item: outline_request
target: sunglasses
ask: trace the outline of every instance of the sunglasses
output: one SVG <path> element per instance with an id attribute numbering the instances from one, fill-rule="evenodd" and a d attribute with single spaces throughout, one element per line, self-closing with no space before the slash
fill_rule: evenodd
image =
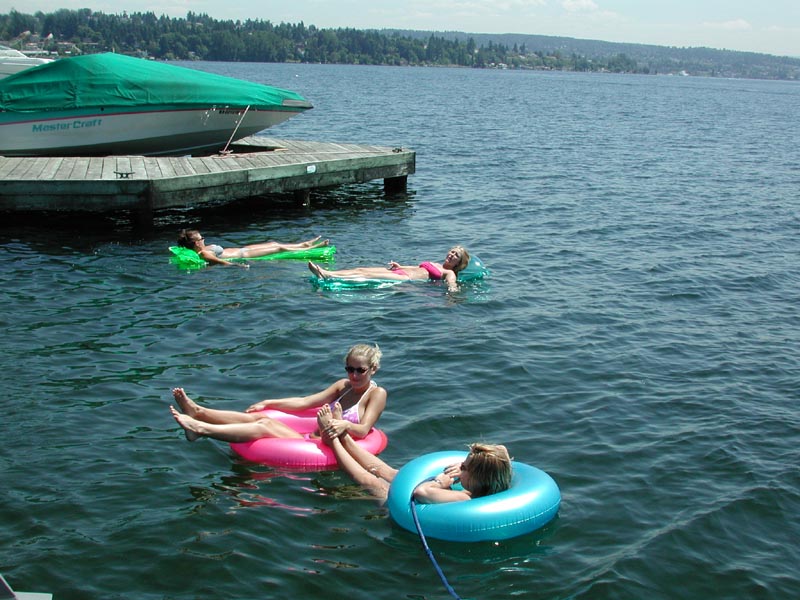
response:
<path id="1" fill-rule="evenodd" d="M 360 367 L 355 367 L 348 365 L 345 368 L 346 372 L 350 374 L 355 373 L 362 374 L 366 373 L 369 369 Z"/>

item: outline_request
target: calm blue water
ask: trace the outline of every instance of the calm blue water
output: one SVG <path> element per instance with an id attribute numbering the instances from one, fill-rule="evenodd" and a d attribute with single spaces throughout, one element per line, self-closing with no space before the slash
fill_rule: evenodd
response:
<path id="1" fill-rule="evenodd" d="M 0 460 L 0 570 L 17 589 L 53 592 L 56 598 L 364 598 L 449 598 L 415 536 L 394 526 L 384 510 L 340 473 L 284 473 L 238 461 L 220 443 L 187 443 L 166 411 L 176 384 L 209 405 L 240 410 L 257 399 L 314 392 L 342 375 L 342 356 L 352 342 L 376 342 L 385 352 L 378 380 L 390 393 L 381 425 L 391 440 L 383 458 L 398 466 L 423 452 L 463 448 L 474 439 L 506 443 L 516 459 L 549 471 L 562 489 L 560 517 L 542 531 L 502 543 L 430 543 L 452 586 L 465 598 L 618 599 L 794 598 L 800 595 L 800 469 L 800 350 L 800 85 L 782 82 L 524 72 L 305 65 L 203 64 L 193 66 L 300 91 L 316 108 L 269 132 L 278 137 L 413 147 L 418 166 L 404 197 L 386 200 L 380 182 L 315 194 L 309 209 L 261 201 L 214 211 L 161 215 L 153 234 L 136 234 L 123 219 L 5 223 L 0 229 L 2 301 Z M 463 243 L 492 268 L 493 278 L 449 296 L 435 283 L 345 294 L 315 291 L 302 262 L 255 262 L 250 271 L 216 268 L 185 274 L 169 264 L 166 251 L 180 227 L 197 225 L 211 242 L 234 245 L 271 239 L 294 241 L 321 233 L 337 244 L 339 267 L 442 258 L 450 244 Z"/>

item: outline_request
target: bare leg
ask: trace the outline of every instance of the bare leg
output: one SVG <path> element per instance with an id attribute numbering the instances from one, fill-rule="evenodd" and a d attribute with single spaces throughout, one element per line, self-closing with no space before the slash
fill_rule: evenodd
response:
<path id="1" fill-rule="evenodd" d="M 316 276 L 319 278 L 326 279 L 330 277 L 330 272 L 322 268 L 309 260 L 308 265 L 309 270 Z"/>
<path id="2" fill-rule="evenodd" d="M 412 278 L 407 274 L 398 273 L 384 267 L 362 267 L 332 271 L 324 269 L 309 260 L 308 264 L 310 271 L 320 278 L 331 278 L 352 279 L 356 278 L 371 279 L 382 279 L 406 281 Z"/>
<path id="3" fill-rule="evenodd" d="M 194 419 L 208 423 L 219 424 L 242 423 L 254 423 L 266 417 L 257 413 L 247 413 L 243 412 L 213 409 L 201 406 L 194 402 L 185 392 L 183 388 L 174 388 L 172 391 L 175 400 L 183 412 Z"/>
<path id="4" fill-rule="evenodd" d="M 194 429 L 194 419 L 190 416 L 179 413 L 174 407 L 170 406 L 170 410 L 173 416 L 178 423 L 184 430 L 186 439 L 191 442 L 196 441 L 201 435 Z"/>
<path id="5" fill-rule="evenodd" d="M 291 246 L 299 248 L 314 248 L 324 246 L 328 246 L 331 242 L 327 239 L 322 240 L 320 235 L 316 237 L 306 241 L 294 244 L 286 244 L 286 246 Z"/>
<path id="6" fill-rule="evenodd" d="M 321 407 L 317 414 L 318 427 L 323 434 L 323 439 L 332 449 L 339 465 L 345 471 L 357 482 L 374 495 L 385 499 L 388 493 L 389 485 L 396 475 L 397 471 L 368 451 L 359 446 L 348 433 L 337 438 L 324 435 L 332 419 L 341 417 L 341 407 L 337 402 L 333 412 L 328 405 Z"/>
<path id="7" fill-rule="evenodd" d="M 344 434 L 339 438 L 344 449 L 360 466 L 371 474 L 383 480 L 387 485 L 393 481 L 398 471 L 373 454 L 357 444 L 353 438 L 348 434 Z"/>
<path id="8" fill-rule="evenodd" d="M 184 430 L 189 441 L 193 441 L 203 436 L 231 443 L 240 443 L 268 437 L 275 438 L 302 438 L 302 435 L 296 432 L 286 425 L 276 420 L 264 417 L 254 423 L 238 423 L 222 424 L 208 423 L 178 412 L 172 405 L 170 409 L 173 416 L 178 423 Z"/>
<path id="9" fill-rule="evenodd" d="M 273 241 L 248 245 L 238 250 L 238 256 L 242 258 L 252 258 L 269 255 L 280 252 L 303 250 L 329 245 L 329 240 L 320 240 L 321 235 L 315 238 L 299 243 L 285 243 Z"/>
<path id="10" fill-rule="evenodd" d="M 363 468 L 361 464 L 352 457 L 348 451 L 344 447 L 340 438 L 332 438 L 328 442 L 335 456 L 340 467 L 356 482 L 376 497 L 385 499 L 388 495 L 389 486 L 389 482 Z M 345 434 L 342 438 L 349 438 L 349 435 Z"/>

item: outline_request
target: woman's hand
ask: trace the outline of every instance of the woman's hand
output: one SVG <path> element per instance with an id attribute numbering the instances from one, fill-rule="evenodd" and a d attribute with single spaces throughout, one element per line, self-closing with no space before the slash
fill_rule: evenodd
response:
<path id="1" fill-rule="evenodd" d="M 394 261 L 390 261 L 387 267 L 390 270 L 395 270 L 401 268 L 400 264 Z"/>
<path id="2" fill-rule="evenodd" d="M 449 466 L 444 469 L 443 475 L 449 477 L 452 483 L 460 479 L 461 467 L 461 463 L 457 463 Z"/>
<path id="3" fill-rule="evenodd" d="M 268 407 L 269 400 L 263 400 L 248 407 L 248 408 L 244 411 L 248 413 L 261 411 Z"/>
<path id="4" fill-rule="evenodd" d="M 320 432 L 320 434 L 331 438 L 340 436 L 348 431 L 350 422 L 342 419 L 331 419 L 324 432 Z"/>

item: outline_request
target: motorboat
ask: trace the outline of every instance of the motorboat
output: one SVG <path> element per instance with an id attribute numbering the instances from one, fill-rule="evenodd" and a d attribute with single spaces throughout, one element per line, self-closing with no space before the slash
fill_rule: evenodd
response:
<path id="1" fill-rule="evenodd" d="M 160 62 L 111 53 L 104 53 L 60 59 L 0 80 L 0 155 L 11 156 L 182 155 L 197 155 L 225 151 L 232 142 L 274 126 L 312 107 L 311 103 L 297 93 L 270 86 Z"/>
<path id="2" fill-rule="evenodd" d="M 32 67 L 52 62 L 52 59 L 34 57 L 30 57 L 19 51 L 4 45 L 0 45 L 0 79 Z"/>

